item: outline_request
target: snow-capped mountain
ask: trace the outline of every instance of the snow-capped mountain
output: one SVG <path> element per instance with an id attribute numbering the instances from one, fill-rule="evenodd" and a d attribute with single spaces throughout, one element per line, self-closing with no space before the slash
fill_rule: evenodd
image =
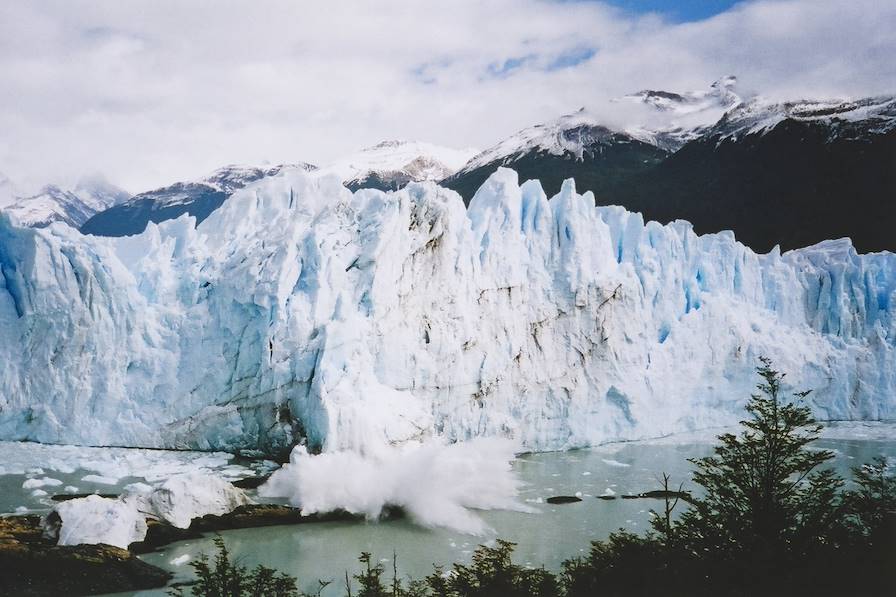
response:
<path id="1" fill-rule="evenodd" d="M 749 135 L 765 134 L 787 121 L 823 128 L 827 136 L 826 141 L 851 140 L 868 140 L 875 136 L 888 134 L 896 129 L 896 96 L 884 96 L 856 100 L 770 102 L 757 98 L 728 111 L 706 134 L 715 141 L 734 141 Z"/>
<path id="2" fill-rule="evenodd" d="M 448 177 L 462 167 L 477 151 L 473 149 L 454 149 L 423 142 L 388 140 L 349 155 L 319 169 L 321 175 L 336 174 L 349 189 L 372 188 L 383 190 L 398 190 L 410 182 L 417 182 L 429 180 L 438 181 Z"/>
<path id="3" fill-rule="evenodd" d="M 616 191 L 615 201 L 664 223 L 679 218 L 688 219 L 700 233 L 732 229 L 739 239 L 757 250 L 767 251 L 777 244 L 786 249 L 810 245 L 825 239 L 849 237 L 860 251 L 896 250 L 896 166 L 896 96 L 849 101 L 807 101 L 776 103 L 757 98 L 734 107 L 716 123 L 658 165 Z"/>
<path id="4" fill-rule="evenodd" d="M 304 163 L 270 166 L 255 166 L 231 165 L 218 169 L 200 180 L 189 182 L 178 182 L 168 186 L 136 195 L 129 200 L 97 214 L 85 221 L 81 227 L 82 233 L 103 236 L 121 236 L 137 234 L 143 231 L 149 222 L 160 222 L 178 217 L 185 213 L 193 215 L 199 223 L 216 209 L 235 191 L 253 182 L 288 169 L 309 172 L 315 170 L 315 166 Z"/>
<path id="5" fill-rule="evenodd" d="M 48 185 L 32 196 L 16 198 L 3 209 L 25 226 L 44 227 L 56 222 L 62 222 L 77 229 L 92 216 L 129 198 L 130 194 L 108 182 L 105 178 L 95 175 L 80 180 L 71 191 L 55 185 Z"/>
<path id="6" fill-rule="evenodd" d="M 556 192 L 565 178 L 574 177 L 579 185 L 594 192 L 600 201 L 609 200 L 620 180 L 639 173 L 666 158 L 669 152 L 651 141 L 639 138 L 627 132 L 614 130 L 602 124 L 597 116 L 583 108 L 575 113 L 563 116 L 553 121 L 524 129 L 507 139 L 475 156 L 456 173 L 443 181 L 443 185 L 457 191 L 468 200 L 497 167 L 512 167 L 525 179 L 540 179 L 548 192 Z"/>
<path id="7" fill-rule="evenodd" d="M 499 166 L 513 167 L 524 178 L 540 179 L 550 193 L 557 191 L 565 178 L 575 178 L 579 187 L 593 191 L 599 204 L 618 204 L 663 223 L 681 219 L 689 220 L 700 233 L 733 230 L 739 239 L 758 251 L 767 251 L 777 244 L 786 249 L 806 246 L 831 238 L 850 237 L 860 251 L 896 250 L 896 201 L 896 170 L 891 159 L 896 153 L 896 110 L 893 96 L 852 101 L 819 101 L 771 102 L 758 97 L 743 99 L 735 91 L 736 78 L 728 77 L 717 82 L 706 92 L 681 94 L 650 90 L 628 96 L 622 100 L 649 108 L 642 125 L 616 130 L 601 123 L 600 115 L 584 110 L 542 125 L 527 128 L 477 156 L 443 183 L 469 200 L 477 188 Z"/>
<path id="8" fill-rule="evenodd" d="M 627 127 L 611 127 L 600 113 L 584 108 L 549 122 L 528 127 L 475 156 L 453 175 L 445 179 L 445 184 L 468 198 L 498 166 L 515 168 L 526 178 L 538 178 L 551 191 L 558 189 L 565 178 L 574 177 L 581 187 L 593 190 L 599 201 L 611 200 L 617 186 L 659 162 L 691 140 L 698 137 L 729 110 L 743 101 L 735 91 L 737 78 L 730 76 L 714 82 L 706 91 L 681 93 L 652 90 L 643 90 L 616 100 L 641 106 L 642 125 Z"/>
<path id="9" fill-rule="evenodd" d="M 0 214 L 0 438 L 68 443 L 207 448 L 260 448 L 281 454 L 303 439 L 311 449 L 372 451 L 381 446 L 427 436 L 463 439 L 486 435 L 512 436 L 528 449 L 559 449 L 722 425 L 737 421 L 754 384 L 757 356 L 771 357 L 795 388 L 815 390 L 805 399 L 821 419 L 893 419 L 896 413 L 896 253 L 858 255 L 847 240 L 829 241 L 806 249 L 758 255 L 726 233 L 699 237 L 685 221 L 664 226 L 618 207 L 598 207 L 592 193 L 578 194 L 570 181 L 549 201 L 537 181 L 519 185 L 515 172 L 501 168 L 475 194 L 467 209 L 457 194 L 431 183 L 413 183 L 396 192 L 350 192 L 334 177 L 316 177 L 290 169 L 239 190 L 197 227 L 187 215 L 124 238 L 87 237 L 63 226 L 28 230 Z"/>
<path id="10" fill-rule="evenodd" d="M 131 198 L 131 194 L 111 183 L 102 175 L 95 174 L 90 176 L 82 177 L 76 184 L 72 192 L 79 197 L 83 203 L 95 211 L 99 212 L 124 202 Z"/>
<path id="11" fill-rule="evenodd" d="M 524 162 L 534 154 L 548 158 L 560 158 L 591 165 L 597 157 L 607 159 L 615 147 L 643 143 L 661 150 L 641 148 L 649 164 L 665 153 L 677 150 L 689 140 L 698 136 L 702 130 L 718 121 L 728 110 L 743 102 L 734 90 L 737 79 L 732 76 L 714 82 L 707 91 L 680 94 L 653 90 L 646 90 L 624 97 L 621 101 L 635 102 L 651 109 L 645 113 L 645 125 L 618 130 L 609 126 L 599 113 L 584 108 L 549 122 L 528 127 L 473 157 L 447 181 L 472 178 L 469 191 L 475 191 L 484 179 L 498 166 L 514 167 L 516 162 Z M 479 172 L 480 176 L 470 176 L 474 172 Z"/>
<path id="12" fill-rule="evenodd" d="M 645 90 L 625 96 L 626 100 L 639 102 L 651 106 L 660 112 L 671 113 L 678 117 L 717 110 L 726 111 L 743 101 L 740 95 L 736 92 L 737 78 L 733 76 L 727 76 L 712 83 L 706 91 L 678 93 L 656 90 Z"/>
<path id="13" fill-rule="evenodd" d="M 22 224 L 27 226 L 40 227 L 47 226 L 54 222 L 62 222 L 76 228 L 97 212 L 87 205 L 74 193 L 53 185 L 47 185 L 35 195 L 16 199 L 13 203 L 2 209 Z"/>
<path id="14" fill-rule="evenodd" d="M 700 137 L 730 110 L 742 104 L 745 100 L 736 92 L 737 78 L 732 75 L 713 82 L 707 91 L 678 93 L 653 90 L 645 90 L 623 97 L 620 101 L 634 102 L 651 108 L 655 112 L 644 115 L 644 123 L 625 129 L 628 134 L 674 153 L 688 142 Z"/>
<path id="15" fill-rule="evenodd" d="M 227 166 L 198 181 L 178 183 L 134 196 L 130 201 L 93 217 L 81 227 L 83 233 L 104 236 L 118 236 L 136 234 L 142 231 L 150 221 L 158 223 L 188 213 L 196 217 L 198 224 L 217 208 L 235 191 L 262 178 L 274 175 L 286 168 L 298 169 L 319 176 L 336 175 L 349 189 L 370 188 L 385 190 L 396 190 L 413 181 L 441 180 L 459 169 L 476 151 L 471 149 L 457 150 L 423 142 L 385 141 L 374 146 L 366 148 L 319 169 L 311 164 L 303 163 L 267 167 L 239 166 Z"/>

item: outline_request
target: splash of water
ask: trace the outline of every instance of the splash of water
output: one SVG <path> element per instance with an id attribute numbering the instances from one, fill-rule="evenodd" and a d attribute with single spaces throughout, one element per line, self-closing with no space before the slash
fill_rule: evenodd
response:
<path id="1" fill-rule="evenodd" d="M 375 519 L 389 506 L 402 508 L 416 523 L 429 527 L 444 527 L 470 534 L 484 534 L 490 529 L 474 511 L 496 509 L 532 512 L 517 499 L 521 484 L 511 467 L 516 445 L 507 439 L 480 438 L 466 442 L 450 444 L 435 440 L 392 447 L 369 454 L 344 451 L 311 455 L 300 445 L 292 451 L 289 463 L 273 474 L 269 481 L 259 489 L 260 496 L 285 498 L 308 514 L 341 509 Z"/>

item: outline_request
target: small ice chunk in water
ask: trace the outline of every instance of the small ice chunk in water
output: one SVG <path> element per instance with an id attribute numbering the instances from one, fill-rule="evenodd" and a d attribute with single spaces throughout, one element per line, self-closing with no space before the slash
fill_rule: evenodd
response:
<path id="1" fill-rule="evenodd" d="M 625 463 L 612 459 L 602 459 L 602 461 L 606 464 L 610 466 L 619 467 L 629 467 L 632 465 Z"/>
<path id="2" fill-rule="evenodd" d="M 68 493 L 77 493 L 79 488 L 71 485 L 68 485 L 64 487 L 64 491 Z"/>
<path id="3" fill-rule="evenodd" d="M 44 487 L 48 487 L 59 486 L 63 484 L 61 480 L 47 477 L 37 478 L 28 479 L 22 484 L 23 489 L 34 489 Z"/>
<path id="4" fill-rule="evenodd" d="M 31 492 L 32 497 L 43 497 L 49 494 L 45 491 L 41 489 L 36 489 Z"/>
<path id="5" fill-rule="evenodd" d="M 184 554 L 177 557 L 169 561 L 169 563 L 174 566 L 180 566 L 184 564 L 190 560 L 190 554 Z"/>
<path id="6" fill-rule="evenodd" d="M 108 485 L 114 485 L 118 483 L 119 479 L 115 477 L 108 476 L 102 475 L 90 474 L 80 478 L 84 482 Z"/>

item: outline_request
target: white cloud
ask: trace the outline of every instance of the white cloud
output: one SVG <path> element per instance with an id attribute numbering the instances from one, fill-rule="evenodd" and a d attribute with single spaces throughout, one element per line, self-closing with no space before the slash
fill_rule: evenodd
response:
<path id="1" fill-rule="evenodd" d="M 586 105 L 608 110 L 606 99 L 646 87 L 682 90 L 704 87 L 718 76 L 734 72 L 749 87 L 771 96 L 857 96 L 896 91 L 896 5 L 876 0 L 749 2 L 703 22 L 673 24 L 655 15 L 631 16 L 600 3 L 521 0 L 410 2 L 139 2 L 110 0 L 106 2 L 4 2 L 0 8 L 0 170 L 24 185 L 69 179 L 97 169 L 134 191 L 202 174 L 226 162 L 303 161 L 321 163 L 384 138 L 414 138 L 455 146 L 487 146 L 520 128 Z M 625 116 L 607 112 L 609 122 Z"/>

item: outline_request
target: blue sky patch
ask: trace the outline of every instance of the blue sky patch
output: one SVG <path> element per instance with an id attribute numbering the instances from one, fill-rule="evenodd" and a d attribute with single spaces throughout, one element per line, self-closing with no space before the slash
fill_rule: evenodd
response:
<path id="1" fill-rule="evenodd" d="M 529 54 L 524 56 L 508 58 L 502 62 L 494 62 L 488 65 L 487 70 L 488 74 L 493 77 L 500 78 L 508 76 L 518 69 L 533 61 L 537 56 L 534 54 Z"/>
<path id="2" fill-rule="evenodd" d="M 546 70 L 550 71 L 562 69 L 576 66 L 591 59 L 597 53 L 596 49 L 588 47 L 574 49 L 563 53 L 558 56 L 551 62 L 547 65 Z"/>
<path id="3" fill-rule="evenodd" d="M 657 13 L 674 22 L 687 22 L 703 20 L 726 11 L 744 0 L 684 0 L 680 1 L 660 0 L 600 0 L 604 3 L 611 5 L 633 14 Z"/>

